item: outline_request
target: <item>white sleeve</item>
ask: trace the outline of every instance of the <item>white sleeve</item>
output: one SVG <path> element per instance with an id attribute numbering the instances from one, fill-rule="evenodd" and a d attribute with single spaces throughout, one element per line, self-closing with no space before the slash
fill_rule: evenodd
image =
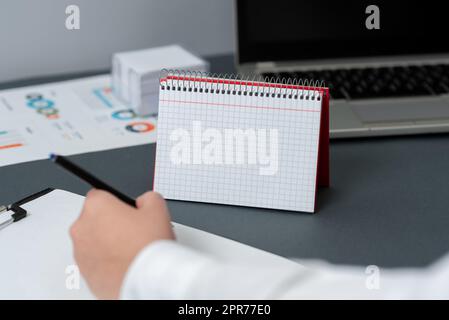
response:
<path id="1" fill-rule="evenodd" d="M 210 257 L 183 246 L 173 241 L 158 241 L 144 248 L 133 261 L 126 275 L 121 292 L 121 298 L 126 299 L 342 299 L 351 298 L 356 299 L 449 298 L 449 257 L 426 269 L 420 270 L 382 271 L 378 274 L 366 273 L 365 268 L 347 267 L 340 267 L 322 264 L 303 268 L 294 264 L 290 267 L 272 267 L 242 265 L 231 263 L 223 263 Z"/>

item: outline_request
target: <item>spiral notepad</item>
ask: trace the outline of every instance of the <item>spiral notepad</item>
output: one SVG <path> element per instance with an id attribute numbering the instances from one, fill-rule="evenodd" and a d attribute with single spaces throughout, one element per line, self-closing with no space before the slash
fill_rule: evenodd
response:
<path id="1" fill-rule="evenodd" d="M 251 79 L 235 76 L 221 77 L 202 73 L 175 71 L 166 71 L 160 77 L 158 128 L 154 189 L 168 199 L 193 201 L 309 212 L 314 211 L 317 185 L 327 186 L 329 182 L 329 91 L 320 82 Z"/>

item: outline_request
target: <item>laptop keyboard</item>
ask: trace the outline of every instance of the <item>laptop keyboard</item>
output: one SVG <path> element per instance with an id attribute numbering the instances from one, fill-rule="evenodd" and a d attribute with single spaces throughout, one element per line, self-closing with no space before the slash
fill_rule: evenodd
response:
<path id="1" fill-rule="evenodd" d="M 268 77 L 292 79 L 324 80 L 327 87 L 329 87 L 332 98 L 337 99 L 363 99 L 389 97 L 388 98 L 411 96 L 425 96 L 449 93 L 449 64 L 434 64 L 432 65 L 420 65 L 367 68 L 335 69 L 310 71 L 287 72 L 273 73 L 264 73 L 263 76 Z"/>

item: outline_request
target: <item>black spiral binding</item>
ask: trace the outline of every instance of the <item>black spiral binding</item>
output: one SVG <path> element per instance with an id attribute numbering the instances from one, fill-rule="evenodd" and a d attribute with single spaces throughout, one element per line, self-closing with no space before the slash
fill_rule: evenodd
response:
<path id="1" fill-rule="evenodd" d="M 165 90 L 219 94 L 267 97 L 303 100 L 321 100 L 321 94 L 326 94 L 324 81 L 314 80 L 292 79 L 256 76 L 244 76 L 236 74 L 220 74 L 196 71 L 172 70 L 162 69 L 160 76 L 160 89 Z M 282 93 L 281 92 L 282 86 L 292 86 Z M 257 85 L 248 85 L 248 83 L 257 83 Z M 221 84 L 220 80 L 225 80 Z M 269 83 L 271 86 L 265 86 Z M 281 86 L 272 86 L 274 84 Z"/>

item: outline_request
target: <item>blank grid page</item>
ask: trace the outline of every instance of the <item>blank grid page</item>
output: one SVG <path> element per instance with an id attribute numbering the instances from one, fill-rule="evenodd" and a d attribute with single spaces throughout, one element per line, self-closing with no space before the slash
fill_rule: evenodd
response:
<path id="1" fill-rule="evenodd" d="M 159 109 L 154 189 L 168 199 L 195 201 L 309 212 L 314 212 L 317 175 L 317 169 L 322 93 L 317 91 L 295 90 L 284 88 L 258 88 L 247 85 L 241 87 L 207 82 L 203 79 L 195 79 L 179 81 L 162 79 L 159 100 Z M 269 96 L 261 97 L 260 92 L 269 92 Z"/>

